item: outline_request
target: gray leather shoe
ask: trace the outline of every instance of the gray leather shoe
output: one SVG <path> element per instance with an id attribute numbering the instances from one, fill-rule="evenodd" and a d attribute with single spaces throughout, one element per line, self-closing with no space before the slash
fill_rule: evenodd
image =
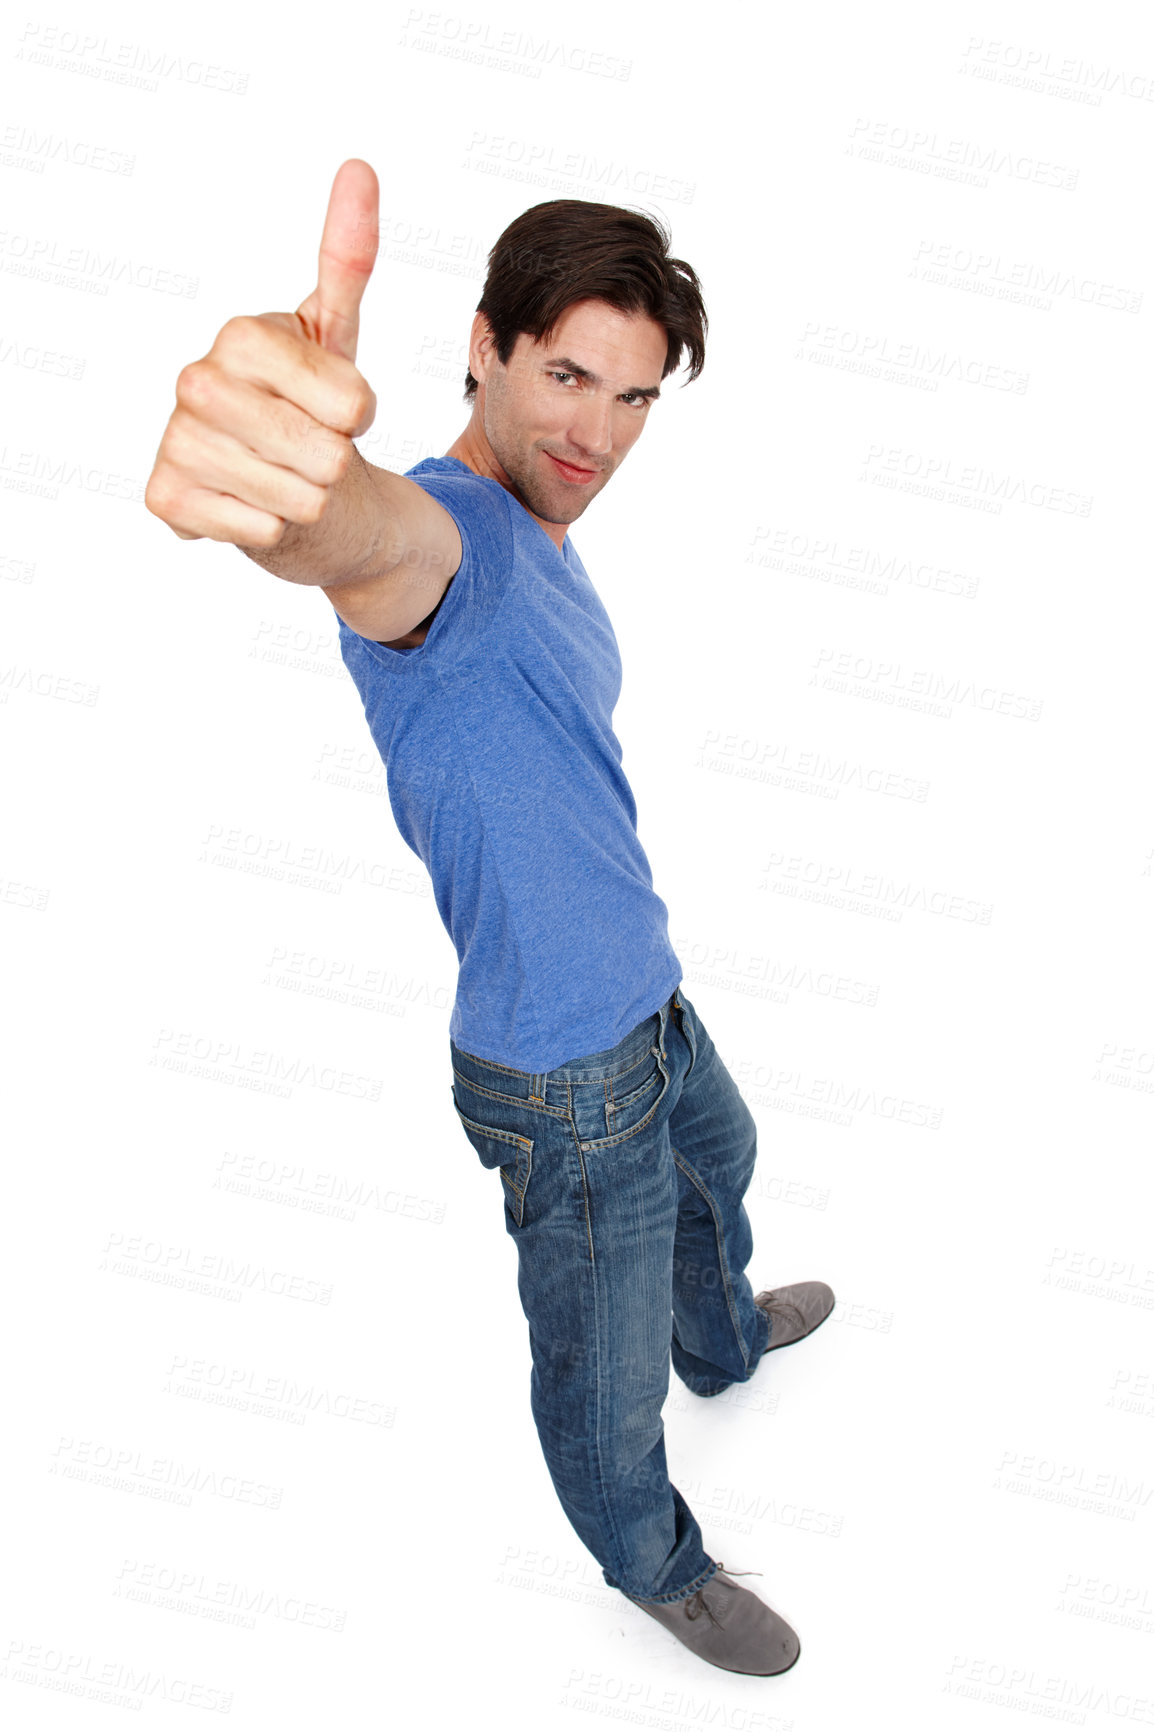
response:
<path id="1" fill-rule="evenodd" d="M 830 1287 L 824 1283 L 815 1281 L 795 1284 L 757 1294 L 754 1301 L 766 1314 L 770 1323 L 770 1338 L 766 1351 L 789 1344 L 806 1336 L 828 1317 L 835 1304 L 835 1297 Z"/>
<path id="2" fill-rule="evenodd" d="M 790 1626 L 749 1590 L 735 1582 L 719 1562 L 715 1575 L 691 1596 L 669 1604 L 626 1597 L 657 1620 L 695 1654 L 710 1664 L 733 1672 L 762 1676 L 779 1675 L 792 1667 L 800 1653 L 800 1642 Z"/>

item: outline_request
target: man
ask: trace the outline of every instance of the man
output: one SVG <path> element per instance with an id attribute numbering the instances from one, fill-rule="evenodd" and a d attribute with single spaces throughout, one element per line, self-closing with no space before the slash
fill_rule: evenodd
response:
<path id="1" fill-rule="evenodd" d="M 608 1581 L 712 1665 L 762 1676 L 786 1671 L 800 1652 L 794 1631 L 705 1552 L 700 1527 L 667 1475 L 661 1412 L 671 1363 L 688 1388 L 707 1397 L 751 1376 L 764 1352 L 808 1335 L 833 1309 L 833 1293 L 817 1281 L 754 1295 L 745 1274 L 753 1243 L 743 1200 L 756 1160 L 754 1121 L 687 997 L 636 827 L 636 811 L 611 723 L 621 672 L 612 626 L 566 532 L 625 459 L 684 350 L 694 379 L 703 367 L 706 318 L 696 273 L 668 255 L 668 235 L 643 214 L 583 201 L 554 200 L 527 211 L 497 240 L 469 342 L 469 423 L 445 457 L 421 461 L 405 478 L 366 465 L 351 441 L 371 425 L 376 399 L 355 366 L 360 301 L 377 251 L 377 180 L 356 158 L 337 171 L 321 244 L 318 286 L 296 313 L 229 320 L 206 357 L 183 370 L 145 503 L 180 535 L 230 541 L 284 580 L 320 586 L 339 615 L 341 648 L 387 768 L 391 806 L 403 837 L 424 861 L 461 966 L 450 1028 L 454 1107 L 478 1158 L 500 1176 L 506 1226 L 518 1247 L 520 1296 L 530 1326 L 532 1411 L 560 1503 Z"/>

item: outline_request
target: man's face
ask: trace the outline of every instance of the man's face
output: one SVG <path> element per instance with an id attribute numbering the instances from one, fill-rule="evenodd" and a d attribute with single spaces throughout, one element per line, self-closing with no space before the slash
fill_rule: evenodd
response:
<path id="1" fill-rule="evenodd" d="M 567 308 L 545 344 L 520 333 L 507 365 L 500 364 L 490 333 L 470 364 L 484 394 L 482 413 L 486 439 L 515 494 L 532 513 L 547 523 L 568 524 L 576 520 L 618 467 L 642 431 L 652 402 L 657 398 L 669 341 L 663 327 L 645 315 L 627 315 L 601 301 L 585 300 Z"/>

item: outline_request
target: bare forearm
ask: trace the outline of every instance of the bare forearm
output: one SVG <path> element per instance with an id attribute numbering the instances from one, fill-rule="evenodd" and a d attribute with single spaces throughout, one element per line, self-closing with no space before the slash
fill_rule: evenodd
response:
<path id="1" fill-rule="evenodd" d="M 404 557 L 406 549 L 403 490 L 414 485 L 391 473 L 368 464 L 354 445 L 352 458 L 343 479 L 330 489 L 324 513 L 315 524 L 287 523 L 281 541 L 273 548 L 241 547 L 241 551 L 265 570 L 291 583 L 328 587 L 375 578 L 393 569 Z"/>

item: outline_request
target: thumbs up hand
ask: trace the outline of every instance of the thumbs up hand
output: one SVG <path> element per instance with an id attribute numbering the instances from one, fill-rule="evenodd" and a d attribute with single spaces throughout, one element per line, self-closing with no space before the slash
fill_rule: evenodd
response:
<path id="1" fill-rule="evenodd" d="M 339 168 L 333 183 L 321 241 L 317 285 L 295 312 L 233 317 L 223 326 L 207 355 L 183 368 L 176 382 L 177 405 L 168 422 L 145 493 L 145 506 L 184 539 L 209 538 L 261 551 L 278 547 L 289 525 L 316 525 L 356 455 L 351 441 L 373 424 L 376 396 L 355 366 L 360 305 L 377 254 L 379 189 L 376 174 L 366 162 L 352 158 Z"/>
<path id="2" fill-rule="evenodd" d="M 359 323 L 360 302 L 376 259 L 379 236 L 379 192 L 377 178 L 368 164 L 353 158 L 338 171 L 332 187 L 320 249 L 317 286 L 296 311 L 309 336 L 327 350 L 355 363 Z"/>

